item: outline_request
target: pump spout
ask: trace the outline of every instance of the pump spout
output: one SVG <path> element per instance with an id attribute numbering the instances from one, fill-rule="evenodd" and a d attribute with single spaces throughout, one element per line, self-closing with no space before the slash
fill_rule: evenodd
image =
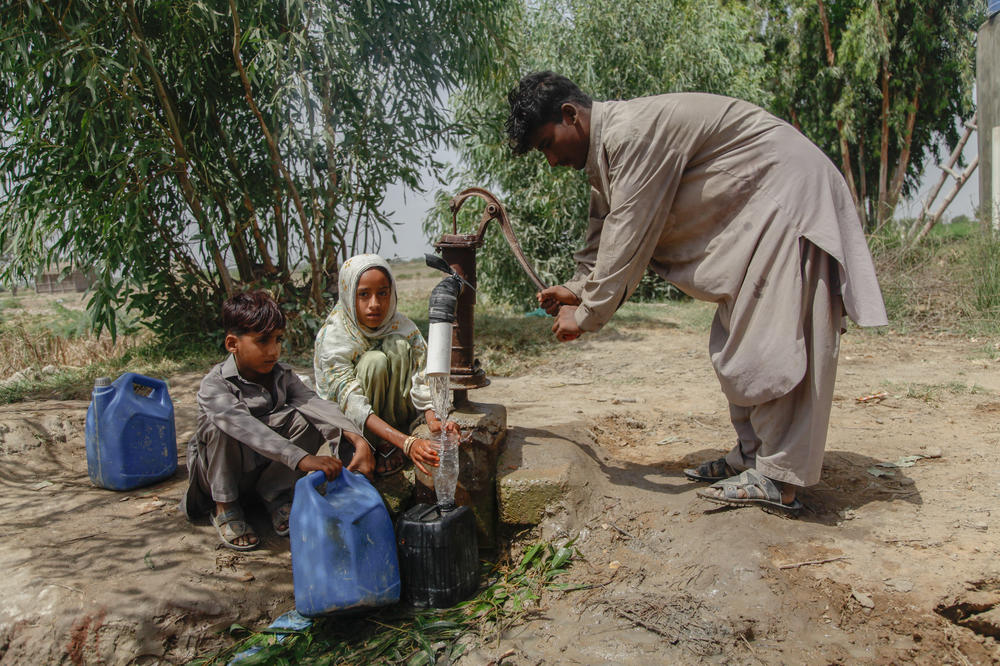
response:
<path id="1" fill-rule="evenodd" d="M 463 282 L 458 275 L 452 274 L 445 278 L 432 290 L 429 301 L 429 327 L 426 375 L 451 375 L 452 328 L 456 320 L 458 299 L 463 289 Z"/>

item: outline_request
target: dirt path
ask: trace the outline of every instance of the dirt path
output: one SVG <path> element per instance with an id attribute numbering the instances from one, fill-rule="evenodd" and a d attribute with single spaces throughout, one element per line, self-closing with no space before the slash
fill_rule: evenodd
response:
<path id="1" fill-rule="evenodd" d="M 537 530 L 547 539 L 575 536 L 584 559 L 572 569 L 572 582 L 590 584 L 590 589 L 547 595 L 531 621 L 465 659 L 475 665 L 506 655 L 503 664 L 720 662 L 735 663 L 991 663 L 1000 660 L 995 638 L 1000 635 L 1000 522 L 991 516 L 1000 493 L 1000 474 L 993 462 L 1000 439 L 1000 367 L 979 343 L 961 338 L 872 335 L 855 331 L 844 338 L 823 480 L 803 496 L 809 511 L 794 521 L 752 509 L 722 510 L 694 496 L 698 486 L 683 479 L 681 469 L 727 449 L 733 439 L 726 406 L 707 358 L 707 334 L 687 330 L 665 313 L 658 324 L 623 333 L 611 331 L 560 348 L 545 364 L 519 378 L 496 378 L 473 399 L 506 404 L 512 434 L 526 447 L 550 443 L 575 460 L 573 473 L 583 488 Z M 264 522 L 256 526 L 266 541 L 260 551 L 238 554 L 218 549 L 212 527 L 188 525 L 174 509 L 185 484 L 181 474 L 164 484 L 125 494 L 93 489 L 87 478 L 82 444 L 86 403 L 33 402 L 0 407 L 0 487 L 5 538 L 0 546 L 0 661 L 7 663 L 185 661 L 224 640 L 212 632 L 232 624 L 262 625 L 293 605 L 287 540 L 276 538 Z M 179 440 L 184 442 L 194 425 L 194 394 L 199 376 L 171 377 Z M 882 399 L 856 400 L 885 391 Z"/>

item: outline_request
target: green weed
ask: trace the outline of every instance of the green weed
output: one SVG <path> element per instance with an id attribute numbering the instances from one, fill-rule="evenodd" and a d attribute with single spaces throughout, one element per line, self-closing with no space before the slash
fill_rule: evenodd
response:
<path id="1" fill-rule="evenodd" d="M 990 394 L 990 390 L 977 384 L 970 385 L 956 381 L 946 383 L 932 384 L 925 384 L 917 382 L 901 384 L 888 383 L 889 390 L 903 397 L 915 399 L 930 403 L 937 402 L 943 393 L 948 393 L 956 395 Z"/>
<path id="2" fill-rule="evenodd" d="M 516 565 L 497 565 L 487 570 L 485 587 L 473 598 L 448 609 L 409 610 L 395 605 L 360 618 L 323 618 L 301 633 L 282 630 L 249 630 L 235 624 L 229 631 L 240 639 L 228 648 L 216 654 L 196 659 L 193 664 L 203 665 L 226 664 L 236 655 L 251 648 L 260 647 L 260 652 L 238 662 L 242 666 L 254 664 L 404 664 L 415 666 L 453 662 L 474 642 L 486 642 L 523 620 L 531 611 L 543 590 L 570 590 L 583 588 L 556 580 L 567 573 L 576 552 L 571 541 L 560 547 L 547 543 L 537 543 L 526 550 Z M 276 635 L 279 631 L 286 637 L 279 641 Z"/>

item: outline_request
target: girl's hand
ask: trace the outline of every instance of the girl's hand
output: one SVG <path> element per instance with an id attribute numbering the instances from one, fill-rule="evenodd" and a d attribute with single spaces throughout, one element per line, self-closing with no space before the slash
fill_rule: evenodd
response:
<path id="1" fill-rule="evenodd" d="M 431 475 L 431 473 L 425 466 L 437 467 L 439 464 L 438 445 L 430 440 L 417 438 L 411 446 L 409 455 L 415 466 L 422 472 L 427 475 Z"/>
<path id="2" fill-rule="evenodd" d="M 436 435 L 440 433 L 442 427 L 441 422 L 436 416 L 433 410 L 427 410 L 425 417 L 428 427 L 432 434 Z M 448 420 L 444 426 L 446 432 L 451 432 L 456 434 L 460 434 L 460 428 L 456 422 Z"/>

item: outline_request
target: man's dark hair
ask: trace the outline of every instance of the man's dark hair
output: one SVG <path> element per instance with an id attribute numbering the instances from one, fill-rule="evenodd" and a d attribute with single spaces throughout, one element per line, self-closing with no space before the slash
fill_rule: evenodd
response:
<path id="1" fill-rule="evenodd" d="M 519 155 L 530 151 L 529 138 L 533 132 L 546 123 L 559 121 L 562 117 L 561 106 L 567 102 L 574 102 L 585 108 L 591 108 L 593 100 L 568 78 L 550 71 L 541 71 L 525 75 L 508 95 L 510 110 L 506 123 L 506 129 L 511 147 L 514 153 Z"/>
<path id="2" fill-rule="evenodd" d="M 222 322 L 225 333 L 239 336 L 249 333 L 266 335 L 286 327 L 286 318 L 281 308 L 267 292 L 258 290 L 244 292 L 234 296 L 225 301 L 222 307 Z"/>

